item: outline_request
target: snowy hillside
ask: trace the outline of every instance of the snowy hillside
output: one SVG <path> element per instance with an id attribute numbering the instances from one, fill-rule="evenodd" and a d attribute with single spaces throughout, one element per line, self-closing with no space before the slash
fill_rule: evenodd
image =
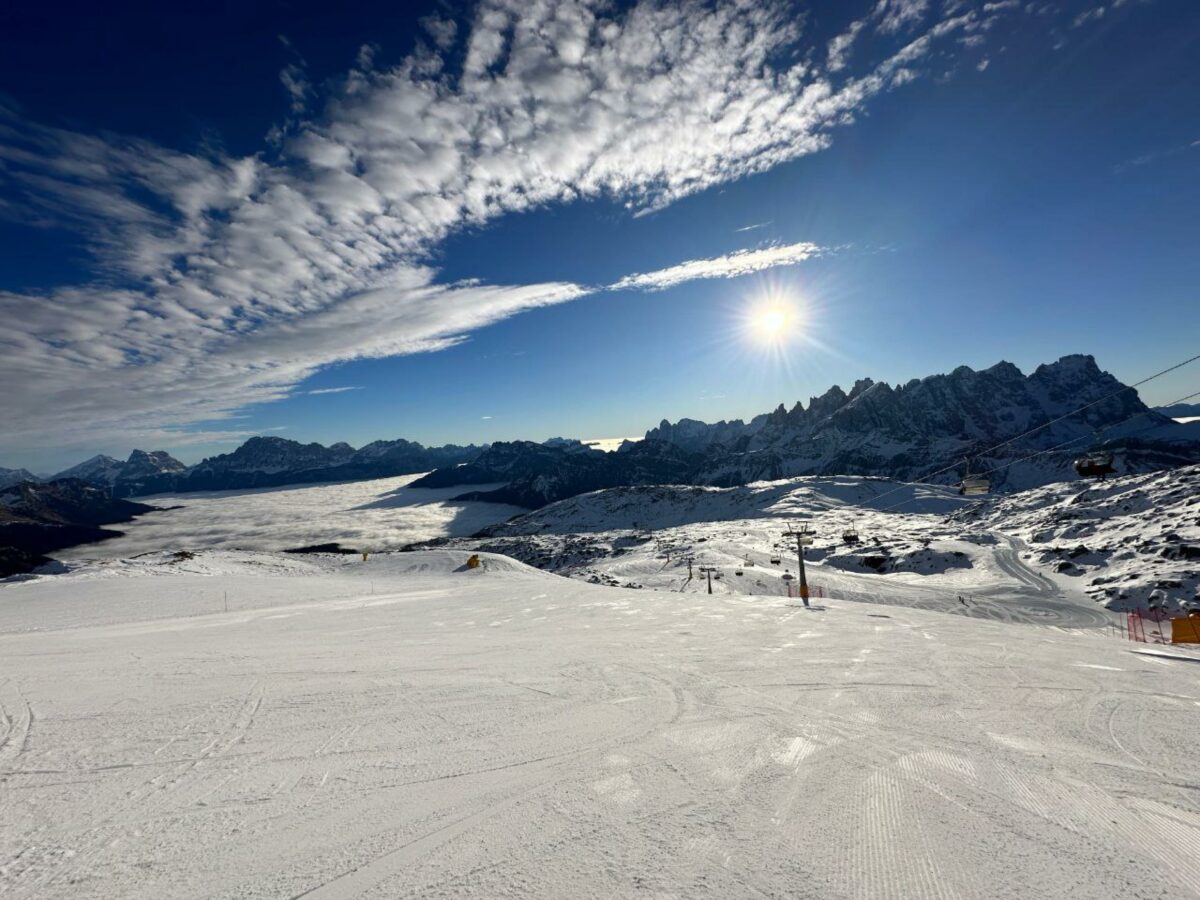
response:
<path id="1" fill-rule="evenodd" d="M 708 590 L 696 574 L 700 565 L 717 566 L 720 592 L 784 594 L 782 574 L 796 575 L 794 544 L 790 551 L 782 532 L 796 524 L 811 529 L 814 543 L 806 552 L 812 581 L 848 597 L 876 590 L 882 577 L 896 593 L 890 601 L 951 611 L 1005 617 L 982 603 L 967 611 L 958 600 L 960 594 L 1014 599 L 1056 609 L 1055 615 L 1088 619 L 1095 603 L 1114 610 L 1146 608 L 1156 589 L 1168 610 L 1191 608 L 1200 579 L 1200 465 L 1170 472 L 1113 478 L 1102 484 L 1058 484 L 1001 498 L 964 499 L 948 488 L 848 477 L 805 477 L 725 489 L 688 486 L 659 486 L 611 489 L 574 497 L 487 528 L 477 538 L 454 541 L 455 546 L 505 553 L 549 571 L 597 583 L 688 591 Z"/>
<path id="2" fill-rule="evenodd" d="M 1076 582 L 1089 595 L 1115 609 L 1145 608 L 1157 589 L 1171 610 L 1200 600 L 1200 465 L 1171 471 L 1117 478 L 1101 483 L 1053 484 L 963 509 L 952 518 L 970 526 L 999 530 L 1025 540 L 1033 552 L 1032 561 L 1064 577 L 1059 580 Z"/>
<path id="3" fill-rule="evenodd" d="M 562 579 L 494 556 L 468 571 L 461 551 L 343 558 L 206 551 L 91 564 L 63 576 L 0 585 L 0 894 L 21 900 L 90 897 L 715 897 L 924 898 L 1193 897 L 1200 889 L 1200 814 L 1195 805 L 1197 666 L 1175 651 L 1146 656 L 1099 630 L 1022 626 L 835 599 L 803 611 L 782 598 L 618 590 Z"/>

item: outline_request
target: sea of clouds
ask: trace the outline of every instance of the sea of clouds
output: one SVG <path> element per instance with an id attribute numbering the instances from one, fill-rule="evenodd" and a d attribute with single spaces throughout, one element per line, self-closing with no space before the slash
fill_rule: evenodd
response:
<path id="1" fill-rule="evenodd" d="M 466 536 L 525 510 L 503 504 L 455 502 L 452 498 L 469 490 L 490 489 L 490 485 L 439 489 L 409 488 L 419 475 L 406 476 L 348 483 L 309 485 L 252 490 L 153 496 L 144 501 L 164 509 L 115 527 L 126 533 L 122 537 L 69 549 L 55 556 L 68 561 L 96 558 L 126 558 L 153 551 L 210 548 L 261 550 L 280 550 L 330 542 L 366 551 L 396 549 L 413 542 L 445 536 Z"/>

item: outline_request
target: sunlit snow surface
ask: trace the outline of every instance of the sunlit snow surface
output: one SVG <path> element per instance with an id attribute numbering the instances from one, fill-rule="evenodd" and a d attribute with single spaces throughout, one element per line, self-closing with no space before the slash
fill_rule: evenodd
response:
<path id="1" fill-rule="evenodd" d="M 833 600 L 806 611 L 780 597 L 613 589 L 563 579 L 496 556 L 469 572 L 462 551 L 373 555 L 370 559 L 205 551 L 188 560 L 164 554 L 90 564 L 63 576 L 0 585 L 0 895 L 16 897 L 746 897 L 882 898 L 1191 897 L 1200 894 L 1199 665 L 1190 660 L 1139 655 L 1104 630 L 1001 623 L 901 607 Z M 885 601 L 891 581 L 868 581 Z"/>
<path id="2" fill-rule="evenodd" d="M 254 490 L 158 495 L 140 500 L 165 509 L 113 527 L 126 533 L 123 537 L 61 551 L 55 557 L 69 561 L 91 558 L 116 558 L 165 549 L 216 547 L 258 550 L 280 550 L 333 542 L 364 550 L 396 549 L 412 542 L 445 536 L 466 535 L 525 510 L 501 504 L 454 502 L 450 499 L 471 490 L 488 490 L 499 485 L 425 489 L 407 487 L 418 475 L 334 484 L 302 485 Z"/>

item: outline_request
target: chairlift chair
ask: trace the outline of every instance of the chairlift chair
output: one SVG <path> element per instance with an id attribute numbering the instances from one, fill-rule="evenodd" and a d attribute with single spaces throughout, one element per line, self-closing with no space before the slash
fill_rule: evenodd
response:
<path id="1" fill-rule="evenodd" d="M 1074 460 L 1075 471 L 1082 477 L 1093 477 L 1103 480 L 1105 476 L 1114 472 L 1113 459 L 1113 453 L 1105 451 L 1096 451 L 1084 455 Z"/>
<path id="2" fill-rule="evenodd" d="M 843 533 L 842 538 L 845 543 L 851 545 L 859 543 L 860 538 L 855 527 L 849 527 Z"/>
<path id="3" fill-rule="evenodd" d="M 973 496 L 984 495 L 988 493 L 990 489 L 990 481 L 985 477 L 981 475 L 974 475 L 970 474 L 970 461 L 968 458 L 967 463 L 967 472 L 963 477 L 959 486 L 958 493 L 964 496 Z"/>
<path id="4" fill-rule="evenodd" d="M 960 484 L 958 494 L 966 496 L 973 496 L 984 495 L 990 492 L 990 482 L 981 476 L 965 476 Z"/>

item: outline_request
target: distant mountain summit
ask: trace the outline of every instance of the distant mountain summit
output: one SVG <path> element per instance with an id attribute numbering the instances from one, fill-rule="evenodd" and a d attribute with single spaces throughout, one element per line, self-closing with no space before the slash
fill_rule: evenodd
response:
<path id="1" fill-rule="evenodd" d="M 37 482 L 41 480 L 34 474 L 23 468 L 6 468 L 0 467 L 0 489 L 15 485 L 25 481 L 32 482 Z"/>
<path id="2" fill-rule="evenodd" d="M 154 480 L 184 472 L 188 467 L 164 451 L 150 451 L 134 450 L 125 462 L 105 455 L 97 455 L 77 465 L 56 474 L 46 481 L 53 482 L 66 479 L 75 479 L 109 488 L 113 495 L 120 497 L 143 493 L 144 486 Z"/>

